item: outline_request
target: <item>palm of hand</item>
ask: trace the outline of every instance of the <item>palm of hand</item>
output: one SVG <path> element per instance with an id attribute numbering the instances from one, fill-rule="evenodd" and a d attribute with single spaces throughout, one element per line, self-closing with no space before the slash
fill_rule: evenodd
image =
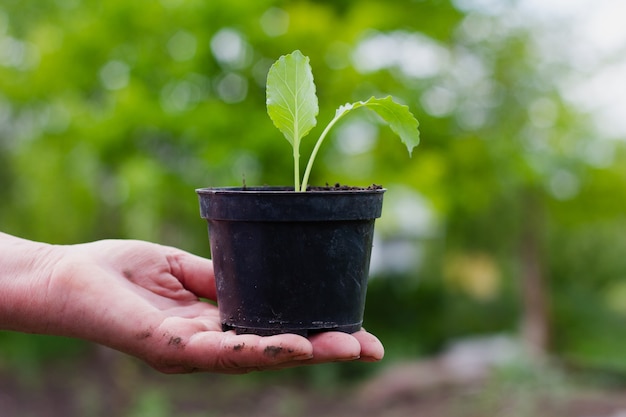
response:
<path id="1" fill-rule="evenodd" d="M 242 373 L 254 370 L 275 369 L 305 364 L 358 359 L 369 361 L 382 359 L 383 349 L 378 339 L 363 330 L 352 335 L 334 332 L 322 333 L 308 339 L 292 334 L 263 337 L 222 331 L 217 307 L 198 298 L 215 299 L 215 285 L 211 262 L 174 248 L 137 241 L 114 241 L 110 240 L 66 247 L 67 253 L 58 264 L 50 280 L 48 295 L 54 297 L 65 321 L 59 324 L 62 334 L 89 339 L 141 358 L 158 370 L 168 373 L 207 371 L 230 373 Z"/>

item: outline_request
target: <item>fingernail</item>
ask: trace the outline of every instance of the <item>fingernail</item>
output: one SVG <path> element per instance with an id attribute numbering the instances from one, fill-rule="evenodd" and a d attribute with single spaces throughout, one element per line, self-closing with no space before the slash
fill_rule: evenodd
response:
<path id="1" fill-rule="evenodd" d="M 308 360 L 313 358 L 315 356 L 312 354 L 303 354 L 292 357 L 295 360 Z"/>
<path id="2" fill-rule="evenodd" d="M 337 359 L 337 362 L 348 362 L 358 360 L 362 358 L 358 355 L 356 356 L 350 357 L 346 357 Z"/>
<path id="3" fill-rule="evenodd" d="M 360 358 L 361 361 L 366 362 L 378 362 L 382 360 L 382 357 L 366 356 L 364 356 Z"/>

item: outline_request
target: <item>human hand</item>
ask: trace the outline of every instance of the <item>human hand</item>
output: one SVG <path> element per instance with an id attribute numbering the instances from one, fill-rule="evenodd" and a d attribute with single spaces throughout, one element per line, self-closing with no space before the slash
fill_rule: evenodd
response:
<path id="1" fill-rule="evenodd" d="M 107 240 L 78 245 L 54 247 L 58 254 L 54 271 L 48 278 L 46 295 L 48 302 L 45 327 L 47 332 L 90 340 L 141 358 L 157 370 L 166 373 L 183 373 L 201 371 L 228 373 L 244 373 L 256 370 L 277 369 L 301 365 L 350 360 L 379 361 L 385 352 L 378 338 L 363 330 L 352 334 L 329 332 L 317 334 L 308 339 L 294 334 L 286 334 L 264 337 L 253 335 L 237 335 L 232 331 L 222 331 L 217 307 L 198 298 L 216 299 L 215 283 L 211 261 L 174 248 L 140 241 Z"/>

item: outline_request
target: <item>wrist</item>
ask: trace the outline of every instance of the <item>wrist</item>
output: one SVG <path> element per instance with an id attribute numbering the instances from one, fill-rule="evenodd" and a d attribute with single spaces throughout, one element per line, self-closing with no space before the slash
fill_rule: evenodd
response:
<path id="1" fill-rule="evenodd" d="M 11 330 L 32 333 L 46 333 L 50 325 L 49 319 L 54 313 L 47 295 L 51 277 L 55 266 L 62 256 L 62 247 L 23 239 L 0 233 L 0 330 Z"/>

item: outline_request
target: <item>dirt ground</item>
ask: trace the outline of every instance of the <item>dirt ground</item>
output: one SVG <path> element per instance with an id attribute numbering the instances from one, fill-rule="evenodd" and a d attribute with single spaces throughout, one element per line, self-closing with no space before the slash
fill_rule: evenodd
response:
<path id="1" fill-rule="evenodd" d="M 459 371 L 460 367 L 451 372 L 448 364 L 440 359 L 396 362 L 377 367 L 377 371 L 367 377 L 337 383 L 331 367 L 320 373 L 277 372 L 266 375 L 227 376 L 206 374 L 172 376 L 159 374 L 134 359 L 104 348 L 96 348 L 93 353 L 77 360 L 48 364 L 37 370 L 18 371 L 0 367 L 0 417 L 69 417 L 78 416 L 163 417 L 176 416 L 189 417 L 212 416 L 229 417 L 242 416 L 257 417 L 308 416 L 343 417 L 487 417 L 626 417 L 626 387 L 615 384 L 581 384 L 579 378 L 553 368 L 530 370 L 522 366 L 501 370 Z"/>

